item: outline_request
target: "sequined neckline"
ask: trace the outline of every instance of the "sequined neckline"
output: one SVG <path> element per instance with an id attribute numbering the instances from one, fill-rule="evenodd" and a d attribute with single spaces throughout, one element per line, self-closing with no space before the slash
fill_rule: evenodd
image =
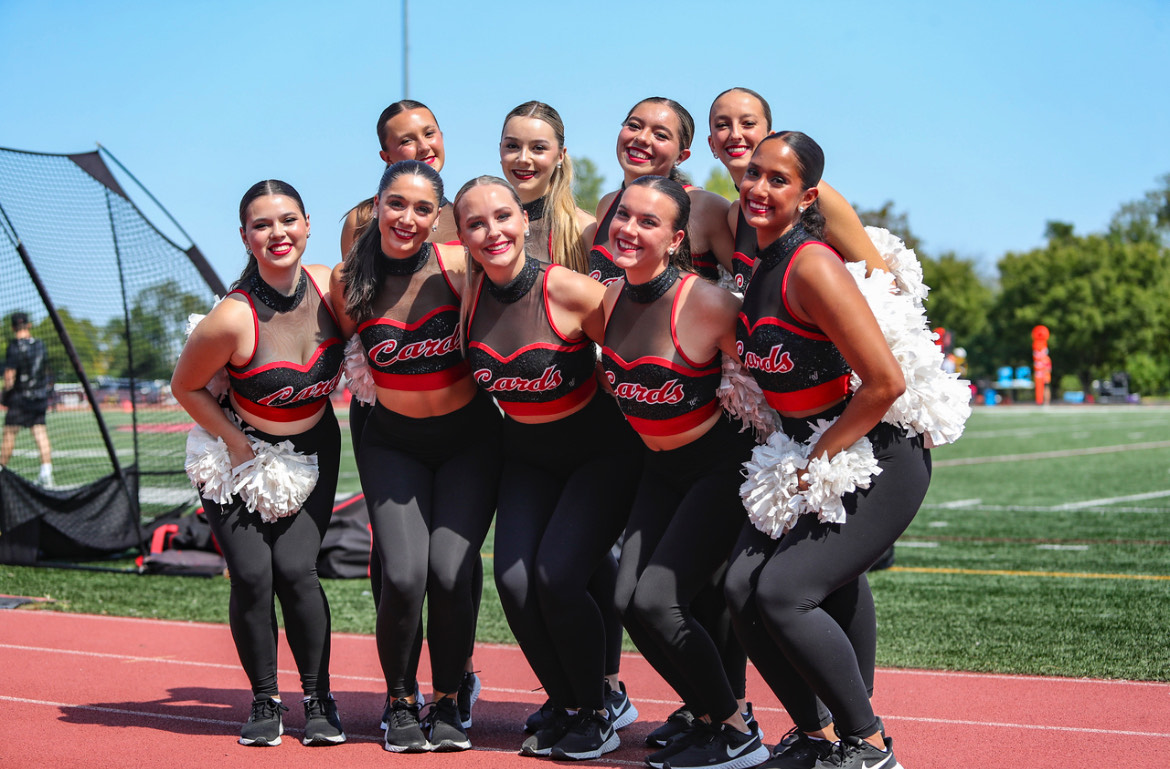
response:
<path id="1" fill-rule="evenodd" d="M 782 235 L 766 248 L 761 250 L 756 257 L 762 267 L 771 267 L 782 261 L 793 253 L 797 246 L 810 239 L 809 233 L 798 223 L 787 232 Z"/>
<path id="2" fill-rule="evenodd" d="M 268 307 L 278 313 L 286 313 L 296 309 L 305 298 L 307 286 L 306 272 L 302 269 L 296 287 L 291 295 L 284 295 L 267 283 L 260 275 L 258 270 L 251 275 L 250 288 L 252 295 Z"/>
<path id="3" fill-rule="evenodd" d="M 387 256 L 384 261 L 387 272 L 392 275 L 407 275 L 412 274 L 420 270 L 426 262 L 431 250 L 430 242 L 424 242 L 421 248 L 414 255 L 401 259 L 392 258 Z"/>
<path id="4" fill-rule="evenodd" d="M 516 302 L 528 293 L 535 283 L 540 271 L 538 259 L 525 255 L 525 263 L 518 275 L 503 286 L 498 286 L 485 277 L 485 287 L 487 291 L 493 298 L 502 303 L 509 304 Z"/>
<path id="5" fill-rule="evenodd" d="M 627 281 L 622 289 L 626 296 L 636 303 L 647 304 L 656 300 L 666 293 L 679 277 L 680 273 L 677 267 L 669 264 L 664 271 L 646 283 L 640 284 L 632 284 Z"/>
<path id="6" fill-rule="evenodd" d="M 528 203 L 523 203 L 522 206 L 528 217 L 529 222 L 533 222 L 538 221 L 544 217 L 546 209 L 547 196 L 543 196 Z"/>

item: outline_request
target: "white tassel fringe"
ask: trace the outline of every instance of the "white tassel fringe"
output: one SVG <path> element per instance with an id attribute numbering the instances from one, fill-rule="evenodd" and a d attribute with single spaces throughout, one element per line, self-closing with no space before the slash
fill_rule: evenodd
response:
<path id="1" fill-rule="evenodd" d="M 778 415 L 768 404 L 758 383 L 733 356 L 724 354 L 722 358 L 722 378 L 716 392 L 725 411 L 742 422 L 743 427 L 739 430 L 752 429 L 758 442 L 762 442 L 775 432 L 779 424 Z"/>

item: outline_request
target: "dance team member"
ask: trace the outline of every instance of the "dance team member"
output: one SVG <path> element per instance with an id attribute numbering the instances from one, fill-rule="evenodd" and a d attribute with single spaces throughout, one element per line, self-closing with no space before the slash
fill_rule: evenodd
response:
<path id="1" fill-rule="evenodd" d="M 644 470 L 626 532 L 618 580 L 618 599 L 629 634 L 647 659 L 694 711 L 710 719 L 696 721 L 690 738 L 678 740 L 647 759 L 652 766 L 741 768 L 754 766 L 768 756 L 755 723 L 746 724 L 714 640 L 692 611 L 691 603 L 724 564 L 746 517 L 738 495 L 741 464 L 749 455 L 753 439 L 726 420 L 716 393 L 721 377 L 721 355 L 735 353 L 734 326 L 740 303 L 733 295 L 679 268 L 689 264 L 688 216 L 692 200 L 680 184 L 656 175 L 631 179 L 617 204 L 609 233 L 616 265 L 626 276 L 608 287 L 605 296 L 606 320 L 603 366 L 622 410 L 645 444 Z"/>
<path id="2" fill-rule="evenodd" d="M 389 105 L 378 118 L 376 130 L 380 147 L 379 156 L 387 166 L 402 160 L 419 160 L 440 173 L 445 163 L 445 148 L 442 132 L 431 110 L 421 102 L 405 99 Z M 347 212 L 341 235 L 341 252 L 343 261 L 359 237 L 370 224 L 374 216 L 374 198 L 368 198 Z M 468 653 L 464 677 L 460 685 L 458 700 L 462 724 L 466 729 L 472 725 L 472 708 L 479 694 L 481 683 L 474 671 L 471 648 Z M 427 236 L 428 241 L 439 243 L 458 242 L 448 199 L 440 198 L 441 211 Z M 355 455 L 360 444 L 363 429 L 370 412 L 370 405 L 353 398 L 350 403 L 350 429 Z M 381 583 L 381 563 L 375 550 L 371 555 L 370 576 L 375 607 L 380 599 Z M 482 563 L 476 563 L 476 612 L 477 618 L 482 587 Z M 388 693 L 380 727 L 386 729 L 391 699 Z M 413 652 L 416 668 L 423 636 L 420 627 L 417 647 Z"/>
<path id="3" fill-rule="evenodd" d="M 374 200 L 378 227 L 366 228 L 346 262 L 333 269 L 334 302 L 345 334 L 358 333 L 376 386 L 377 401 L 367 423 L 357 457 L 359 473 L 370 510 L 374 541 L 384 570 L 376 633 L 380 658 L 392 701 L 384 748 L 393 752 L 469 749 L 456 698 L 475 631 L 475 565 L 494 510 L 499 477 L 499 414 L 489 397 L 477 389 L 460 347 L 458 335 L 459 299 L 465 277 L 465 262 L 458 248 L 426 241 L 439 214 L 443 190 L 440 175 L 424 162 L 405 159 L 386 168 Z M 424 734 L 414 687 L 417 677 L 416 647 L 425 596 L 429 607 L 428 638 L 435 697 Z"/>
<path id="4" fill-rule="evenodd" d="M 297 452 L 316 455 L 319 477 L 300 510 L 266 523 L 237 496 L 226 505 L 203 499 L 212 530 L 227 562 L 231 583 L 229 615 L 233 638 L 255 699 L 239 741 L 245 745 L 268 746 L 281 744 L 283 711 L 277 681 L 277 635 L 274 596 L 279 598 L 288 640 L 299 672 L 304 695 L 305 745 L 327 745 L 345 742 L 329 682 L 330 609 L 316 572 L 317 556 L 331 516 L 339 467 L 340 433 L 328 397 L 339 381 L 344 341 L 330 305 L 330 296 L 318 287 L 328 285 L 329 269 L 301 264 L 311 225 L 298 192 L 285 182 L 270 179 L 250 187 L 240 202 L 241 237 L 249 255 L 248 263 L 230 293 L 194 329 L 178 361 L 172 381 L 173 394 L 198 425 L 225 444 L 232 468 L 255 458 L 250 436 L 274 444 L 290 440 Z M 219 403 L 205 387 L 226 365 L 230 384 L 227 399 Z"/>
<path id="5" fill-rule="evenodd" d="M 892 769 L 899 766 L 870 703 L 877 630 L 865 571 L 896 540 L 915 515 L 930 482 L 930 459 L 921 437 L 880 420 L 905 388 L 904 377 L 863 295 L 838 254 L 817 240 L 821 223 L 816 204 L 824 159 L 820 146 L 801 132 L 784 132 L 761 139 L 741 180 L 741 204 L 748 224 L 758 233 L 760 250 L 736 331 L 744 362 L 781 418 L 785 434 L 807 443 L 817 420 L 837 420 L 818 438 L 810 456 L 834 456 L 866 436 L 881 469 L 867 490 L 844 495 L 846 523 L 820 523 L 815 515 L 804 515 L 777 541 L 747 523 L 735 549 L 726 585 L 738 634 L 758 668 L 797 726 L 765 767 Z M 850 373 L 859 374 L 862 385 L 850 395 Z"/>
<path id="6" fill-rule="evenodd" d="M 622 189 L 640 176 L 657 175 L 684 183 L 685 179 L 677 167 L 691 155 L 690 146 L 695 133 L 694 121 L 689 112 L 676 101 L 661 97 L 650 97 L 636 104 L 626 116 L 617 140 L 617 158 L 623 173 Z M 718 278 L 717 260 L 730 270 L 733 242 L 726 220 L 730 203 L 722 196 L 684 184 L 693 205 L 688 232 L 692 246 L 692 263 L 700 275 L 713 280 Z M 621 190 L 606 194 L 599 202 L 597 210 L 598 225 L 585 233 L 592 246 L 589 256 L 590 275 L 607 285 L 621 277 L 620 269 L 616 267 L 609 232 Z"/>
<path id="7" fill-rule="evenodd" d="M 715 158 L 725 166 L 738 190 L 755 147 L 772 132 L 772 115 L 770 105 L 760 94 L 748 88 L 734 87 L 719 94 L 710 107 L 708 144 Z M 822 180 L 817 185 L 819 195 L 818 204 L 825 219 L 825 236 L 828 243 L 849 261 L 865 261 L 868 271 L 887 269 L 853 208 L 843 196 Z M 745 214 L 738 204 L 728 208 L 727 223 L 734 238 L 734 251 L 730 271 L 738 291 L 745 290 L 751 278 L 751 270 L 759 247 L 754 229 L 747 225 Z"/>
<path id="8" fill-rule="evenodd" d="M 588 254 L 582 235 L 584 229 L 595 222 L 594 217 L 576 206 L 572 191 L 572 162 L 565 145 L 565 128 L 559 113 L 544 102 L 530 101 L 515 107 L 506 117 L 500 139 L 500 162 L 505 177 L 516 191 L 528 220 L 528 234 L 525 239 L 525 253 L 544 262 L 566 266 L 578 273 L 588 274 Z M 623 634 L 619 613 L 613 600 L 618 560 L 612 555 L 604 559 L 590 582 L 590 591 L 605 619 L 606 633 L 606 705 L 616 729 L 625 728 L 637 718 L 637 712 L 619 679 Z M 555 711 L 550 700 L 526 721 L 526 731 L 536 732 Z"/>
<path id="9" fill-rule="evenodd" d="M 554 716 L 523 743 L 522 753 L 564 759 L 594 759 L 617 748 L 621 741 L 607 711 L 604 673 L 606 638 L 602 612 L 588 590 L 590 577 L 607 557 L 626 523 L 639 476 L 641 448 L 611 397 L 597 386 L 595 341 L 603 339 L 602 285 L 572 270 L 526 255 L 525 240 L 530 228 L 517 193 L 503 178 L 480 177 L 465 184 L 456 197 L 454 209 L 460 236 L 469 254 L 467 291 L 463 305 L 469 361 L 477 384 L 494 397 L 506 415 L 503 431 L 504 465 L 497 508 L 494 558 L 496 581 L 510 627 L 553 704 Z"/>

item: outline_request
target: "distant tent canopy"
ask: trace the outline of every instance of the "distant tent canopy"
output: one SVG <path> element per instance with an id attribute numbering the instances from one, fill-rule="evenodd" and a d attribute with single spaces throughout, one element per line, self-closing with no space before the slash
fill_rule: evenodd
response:
<path id="1" fill-rule="evenodd" d="M 76 154 L 46 154 L 0 148 L 0 338 L 5 346 L 12 337 L 11 316 L 19 312 L 29 316 L 32 334 L 46 343 L 50 384 L 47 428 L 52 447 L 53 483 L 48 489 L 37 484 L 40 456 L 27 430 L 20 431 L 9 465 L 0 472 L 0 562 L 15 563 L 102 556 L 142 546 L 142 523 L 198 502 L 183 469 L 187 416 L 170 395 L 169 380 L 184 341 L 188 314 L 206 312 L 225 288 L 193 242 L 184 248 L 158 230 L 127 195 L 119 179 L 132 181 L 167 218 L 169 214 L 106 149 Z M 191 240 L 171 218 L 177 236 Z M 116 177 L 106 159 L 121 171 Z"/>

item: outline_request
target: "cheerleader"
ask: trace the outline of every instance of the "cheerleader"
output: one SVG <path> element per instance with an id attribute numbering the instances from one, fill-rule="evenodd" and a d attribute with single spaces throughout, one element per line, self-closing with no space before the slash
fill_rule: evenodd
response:
<path id="1" fill-rule="evenodd" d="M 746 523 L 731 560 L 726 590 L 737 632 L 753 661 L 796 724 L 765 767 L 897 768 L 889 739 L 871 708 L 876 623 L 865 571 L 893 543 L 914 517 L 930 482 L 930 460 L 921 436 L 881 420 L 905 389 L 905 379 L 862 292 L 836 252 L 817 239 L 822 223 L 817 204 L 824 158 L 819 146 L 802 132 L 785 132 L 762 138 L 744 172 L 739 191 L 745 220 L 758 234 L 760 248 L 737 328 L 737 343 L 744 363 L 781 417 L 783 433 L 810 446 L 808 469 L 793 479 L 794 491 L 815 495 L 809 481 L 831 463 L 851 461 L 870 446 L 877 468 L 866 489 L 841 496 L 841 516 L 801 514 L 790 529 L 764 532 Z M 859 376 L 861 385 L 850 393 L 850 375 Z"/>
<path id="2" fill-rule="evenodd" d="M 317 556 L 331 516 L 339 467 L 340 431 L 328 397 L 339 381 L 343 340 L 330 305 L 328 267 L 302 265 L 302 257 L 311 229 L 300 195 L 284 181 L 268 180 L 252 186 L 241 199 L 239 214 L 248 263 L 232 290 L 194 329 L 178 361 L 172 381 L 173 394 L 207 436 L 207 450 L 188 457 L 188 470 L 203 483 L 203 505 L 231 574 L 229 615 L 233 638 L 255 700 L 238 742 L 245 745 L 270 746 L 281 743 L 283 706 L 278 689 L 275 596 L 279 598 L 288 640 L 301 678 L 306 723 L 303 741 L 307 745 L 329 745 L 345 742 L 329 683 L 330 611 L 316 571 Z M 297 453 L 290 458 L 304 470 L 263 483 L 287 440 Z M 227 396 L 219 401 L 206 387 L 227 367 Z M 298 504 L 256 498 L 283 496 L 294 486 L 308 493 Z M 220 463 L 227 474 L 201 473 L 217 450 L 227 452 Z M 233 494 L 237 481 L 244 489 Z"/>
<path id="3" fill-rule="evenodd" d="M 647 758 L 652 767 L 751 767 L 768 757 L 755 721 L 745 721 L 715 639 L 691 609 L 694 601 L 725 564 L 745 516 L 737 494 L 742 463 L 750 453 L 751 439 L 726 420 L 717 397 L 723 354 L 734 355 L 734 330 L 739 301 L 731 294 L 681 269 L 689 264 L 688 216 L 692 200 L 680 184 L 657 175 L 632 179 L 615 206 L 608 236 L 616 265 L 626 276 L 607 287 L 603 365 L 620 407 L 645 444 L 644 469 L 627 528 L 618 577 L 618 600 L 628 632 L 644 655 L 698 716 L 689 732 Z"/>
<path id="4" fill-rule="evenodd" d="M 715 158 L 725 166 L 738 191 L 751 156 L 759 142 L 772 132 L 772 115 L 770 106 L 760 94 L 748 88 L 734 87 L 719 94 L 710 107 L 708 144 Z M 854 209 L 842 195 L 822 180 L 817 184 L 819 206 L 826 221 L 825 236 L 828 243 L 848 260 L 866 262 L 868 271 L 888 269 L 868 236 Z M 751 269 L 759 248 L 754 230 L 746 223 L 744 213 L 738 204 L 727 209 L 727 223 L 734 238 L 734 251 L 730 271 L 736 291 L 744 291 L 751 278 Z"/>
<path id="5" fill-rule="evenodd" d="M 464 258 L 458 247 L 432 244 L 427 239 L 439 216 L 443 190 L 440 176 L 425 162 L 404 159 L 386 168 L 373 201 L 377 226 L 367 228 L 344 263 L 335 268 L 332 277 L 335 304 L 344 334 L 358 333 L 376 388 L 376 403 L 368 419 L 357 455 L 359 474 L 369 507 L 375 548 L 383 567 L 381 595 L 377 607 L 377 646 L 391 701 L 384 747 L 393 752 L 465 750 L 470 746 L 456 700 L 475 630 L 476 599 L 475 566 L 494 511 L 500 466 L 498 439 L 500 415 L 488 396 L 477 389 L 458 341 L 459 298 L 465 277 Z M 428 638 L 435 699 L 423 731 L 416 691 L 417 649 L 424 596 L 429 606 Z"/>
<path id="6" fill-rule="evenodd" d="M 562 265 L 582 274 L 588 274 L 587 248 L 582 236 L 583 230 L 596 223 L 594 217 L 576 206 L 572 192 L 572 162 L 565 144 L 565 125 L 556 109 L 542 102 L 530 101 L 518 106 L 508 113 L 501 133 L 500 162 L 505 177 L 516 191 L 528 220 L 528 231 L 524 246 L 525 254 L 546 263 Z M 606 634 L 605 699 L 611 720 L 619 730 L 637 719 L 637 712 L 619 679 L 623 632 L 613 596 L 618 560 L 612 555 L 603 560 L 590 582 L 590 590 L 605 618 Z M 547 702 L 526 720 L 525 731 L 536 732 L 554 711 L 551 702 Z"/>
<path id="7" fill-rule="evenodd" d="M 617 158 L 623 173 L 622 188 L 643 175 L 660 175 L 683 183 L 691 199 L 691 213 L 688 232 L 692 248 L 691 261 L 699 275 L 713 280 L 718 278 L 718 263 L 730 270 L 734 244 L 726 220 L 730 204 L 721 195 L 689 186 L 677 167 L 690 156 L 695 130 L 694 120 L 688 111 L 676 101 L 661 97 L 650 97 L 636 104 L 624 119 L 617 141 Z M 622 276 L 615 264 L 609 232 L 621 190 L 606 194 L 599 202 L 597 212 L 598 224 L 585 232 L 592 246 L 589 256 L 590 275 L 608 285 Z"/>
<path id="8" fill-rule="evenodd" d="M 596 759 L 621 744 L 607 706 L 604 686 L 605 630 L 602 612 L 587 589 L 590 577 L 607 557 L 625 524 L 640 470 L 638 442 L 611 398 L 597 386 L 595 341 L 603 339 L 602 286 L 586 276 L 526 255 L 524 242 L 530 227 L 517 194 L 502 178 L 482 177 L 467 183 L 457 194 L 454 208 L 460 236 L 469 252 L 469 277 L 464 309 L 468 354 L 475 381 L 495 398 L 506 415 L 503 431 L 504 466 L 498 502 L 494 557 L 496 581 L 509 624 L 549 697 L 552 714 L 521 747 L 524 754 L 565 759 Z"/>

